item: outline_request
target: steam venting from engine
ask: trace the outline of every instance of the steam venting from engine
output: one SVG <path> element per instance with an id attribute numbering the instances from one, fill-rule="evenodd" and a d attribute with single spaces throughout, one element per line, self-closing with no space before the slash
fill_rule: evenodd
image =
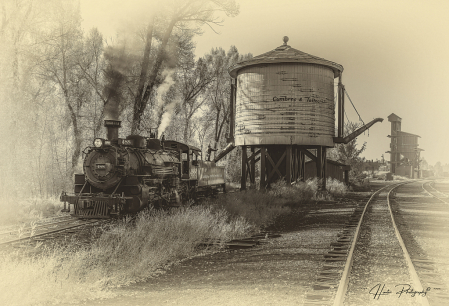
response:
<path id="1" fill-rule="evenodd" d="M 173 75 L 176 69 L 167 69 L 162 72 L 162 76 L 164 77 L 164 82 L 158 87 L 157 92 L 157 106 L 159 110 L 159 116 L 161 111 L 163 112 L 163 106 L 164 102 L 163 97 L 168 92 L 170 88 L 175 82 L 173 79 Z M 171 120 L 172 115 L 176 105 L 176 101 L 172 101 L 165 106 L 165 111 L 162 115 L 160 124 L 157 130 L 159 134 L 158 137 L 162 135 L 169 124 Z"/>

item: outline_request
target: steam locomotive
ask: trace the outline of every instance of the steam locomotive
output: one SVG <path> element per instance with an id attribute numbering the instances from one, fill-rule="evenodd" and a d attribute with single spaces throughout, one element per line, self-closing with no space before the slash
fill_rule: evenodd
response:
<path id="1" fill-rule="evenodd" d="M 62 193 L 60 199 L 64 204 L 64 211 L 70 212 L 70 204 L 74 205 L 73 216 L 81 218 L 105 218 L 138 212 L 151 204 L 156 207 L 162 207 L 179 206 L 194 201 L 199 197 L 225 190 L 225 174 L 224 167 L 215 166 L 215 162 L 203 160 L 201 149 L 183 143 L 171 140 L 157 139 L 156 134 L 151 132 L 149 138 L 138 135 L 131 135 L 123 139 L 118 137 L 118 130 L 121 126 L 121 121 L 115 120 L 105 120 L 104 125 L 107 130 L 107 139 L 97 138 L 93 141 L 93 146 L 87 147 L 84 151 L 83 174 L 75 174 L 74 194 Z"/>

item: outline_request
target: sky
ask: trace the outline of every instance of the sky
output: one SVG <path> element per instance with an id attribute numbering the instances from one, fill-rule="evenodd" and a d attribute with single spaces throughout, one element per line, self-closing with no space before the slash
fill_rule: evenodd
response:
<path id="1" fill-rule="evenodd" d="M 214 28 L 219 34 L 214 33 L 210 28 L 204 26 L 204 33 L 196 38 L 196 56 L 202 56 L 213 48 L 220 47 L 227 50 L 234 44 L 241 54 L 251 53 L 255 56 L 270 51 L 283 44 L 282 37 L 289 36 L 288 44 L 293 48 L 341 64 L 344 68 L 342 80 L 351 99 L 364 122 L 380 117 L 385 119 L 383 123 L 377 123 L 368 131 L 357 138 L 359 145 L 366 141 L 367 147 L 363 154 L 366 159 L 381 159 L 383 154 L 388 161 L 390 125 L 387 118 L 392 112 L 402 118 L 402 131 L 419 135 L 419 147 L 424 150 L 421 154 L 432 166 L 439 161 L 444 164 L 449 162 L 449 59 L 449 1 L 428 0 L 424 1 L 410 0 L 339 0 L 239 0 L 240 12 L 236 17 L 224 17 L 223 26 Z M 97 27 L 107 37 L 112 37 L 121 24 L 134 20 L 139 16 L 145 16 L 143 8 L 151 1 L 81 0 L 81 7 L 85 28 Z M 358 122 L 359 118 L 348 99 L 345 99 L 345 107 L 349 120 Z"/>

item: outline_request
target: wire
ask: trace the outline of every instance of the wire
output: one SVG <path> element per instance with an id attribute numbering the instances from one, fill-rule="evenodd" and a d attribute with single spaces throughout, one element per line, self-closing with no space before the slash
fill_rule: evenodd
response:
<path id="1" fill-rule="evenodd" d="M 347 121 L 347 122 L 351 122 L 350 121 L 345 110 L 344 109 L 344 113 L 346 117 Z"/>
<path id="2" fill-rule="evenodd" d="M 350 101 L 358 116 L 359 116 L 359 120 L 362 121 L 363 124 L 365 125 L 365 124 L 357 110 L 354 105 L 345 88 L 343 86 L 343 89 L 346 95 Z"/>

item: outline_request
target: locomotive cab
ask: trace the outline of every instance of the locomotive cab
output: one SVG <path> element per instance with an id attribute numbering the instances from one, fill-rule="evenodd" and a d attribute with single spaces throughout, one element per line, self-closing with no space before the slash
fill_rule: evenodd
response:
<path id="1" fill-rule="evenodd" d="M 175 141 L 170 140 L 168 141 L 164 141 L 163 146 L 166 150 L 173 150 L 179 158 L 181 164 L 180 179 L 182 180 L 197 179 L 191 176 L 191 171 L 193 168 L 198 166 L 198 158 L 201 154 L 201 150 L 199 148 Z"/>
<path id="2" fill-rule="evenodd" d="M 201 159 L 202 153 L 199 148 L 174 141 L 165 141 L 163 146 L 167 149 L 172 149 L 179 153 L 181 163 L 180 180 L 192 188 L 194 186 L 196 193 L 200 195 L 202 194 L 206 195 L 207 194 L 216 193 L 220 190 L 225 191 L 225 171 L 224 167 L 217 166 L 214 161 L 205 161 Z"/>

